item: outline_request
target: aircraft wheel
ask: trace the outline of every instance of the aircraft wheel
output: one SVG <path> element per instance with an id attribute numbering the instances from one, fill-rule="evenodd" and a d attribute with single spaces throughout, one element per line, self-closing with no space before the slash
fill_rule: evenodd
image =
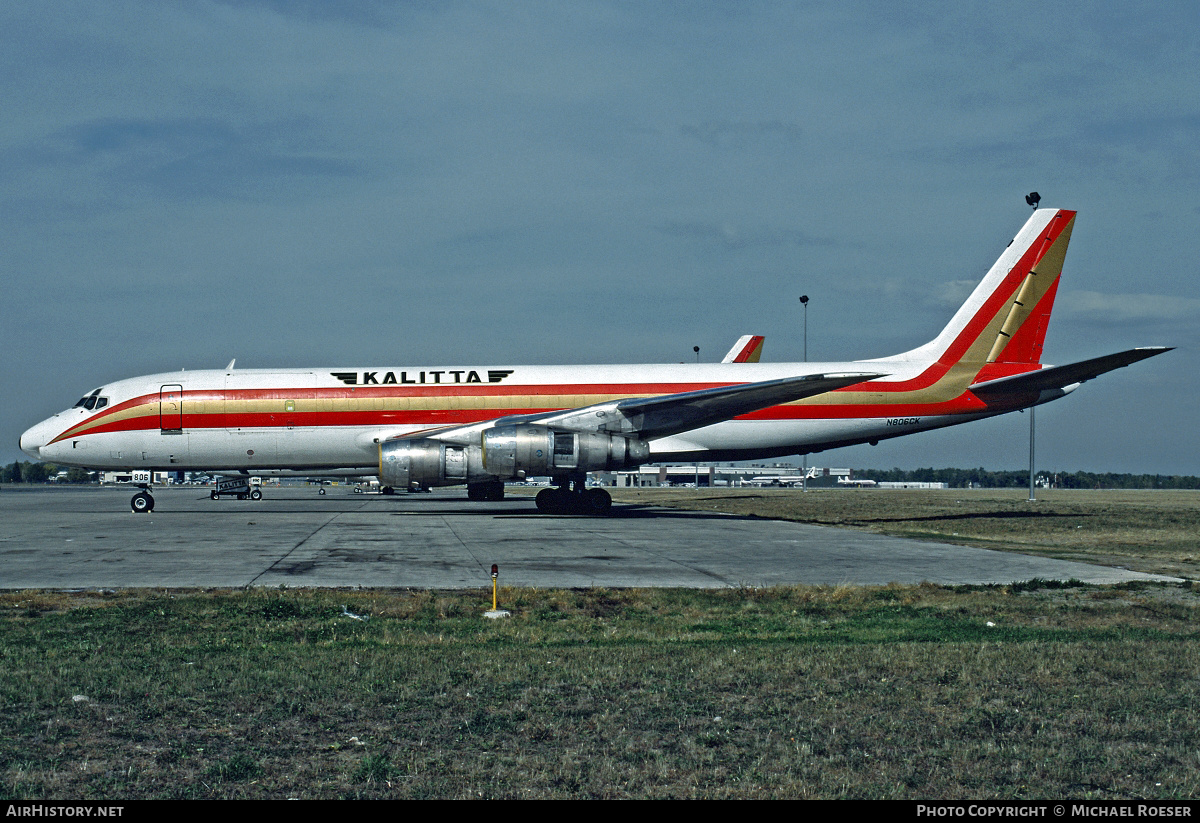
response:
<path id="1" fill-rule="evenodd" d="M 560 513 L 561 509 L 560 490 L 553 488 L 545 488 L 538 492 L 535 498 L 535 503 L 539 512 L 546 513 Z"/>
<path id="2" fill-rule="evenodd" d="M 214 500 L 218 500 L 219 499 L 219 495 L 217 491 L 213 490 L 214 491 L 210 491 L 210 499 Z"/>
<path id="3" fill-rule="evenodd" d="M 610 494 L 605 490 L 601 488 L 593 488 L 584 492 L 584 502 L 588 513 L 595 515 L 606 515 L 610 512 L 612 505 L 612 500 Z"/>
<path id="4" fill-rule="evenodd" d="M 485 489 L 485 485 L 480 483 L 473 483 L 467 485 L 467 496 L 469 501 L 481 501 L 487 499 Z"/>
<path id="5" fill-rule="evenodd" d="M 154 501 L 152 496 L 145 492 L 139 492 L 132 497 L 131 502 L 131 508 L 134 513 L 149 513 L 153 511 L 154 505 Z"/>
<path id="6" fill-rule="evenodd" d="M 395 494 L 395 489 L 390 486 L 384 486 L 381 490 L 381 494 L 390 496 Z"/>
<path id="7" fill-rule="evenodd" d="M 485 485 L 484 496 L 484 500 L 495 501 L 503 500 L 505 495 L 505 486 L 503 481 L 491 481 Z"/>
<path id="8" fill-rule="evenodd" d="M 263 495 L 260 489 L 251 490 L 250 497 L 253 500 L 261 500 Z"/>

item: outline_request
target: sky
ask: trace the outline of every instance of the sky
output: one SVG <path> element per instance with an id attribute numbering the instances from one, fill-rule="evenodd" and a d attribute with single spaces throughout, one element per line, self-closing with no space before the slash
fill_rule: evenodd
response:
<path id="1" fill-rule="evenodd" d="M 1177 346 L 1175 351 L 1099 378 L 1036 413 L 1039 469 L 1200 475 L 1197 425 L 1200 321 L 1200 20 L 1191 1 L 1132 6 L 1081 3 L 527 2 L 72 2 L 0 4 L 0 279 L 3 283 L 0 460 L 20 460 L 19 433 L 109 380 L 184 368 L 321 366 L 677 362 L 718 361 L 742 333 L 765 334 L 764 361 L 801 360 L 806 294 L 809 360 L 865 359 L 905 351 L 934 337 L 1030 214 L 1023 195 L 1039 190 L 1044 206 L 1079 210 L 1043 358 L 1061 364 L 1145 345 Z M 1028 414 L 815 455 L 810 466 L 1020 468 L 1028 464 Z"/>

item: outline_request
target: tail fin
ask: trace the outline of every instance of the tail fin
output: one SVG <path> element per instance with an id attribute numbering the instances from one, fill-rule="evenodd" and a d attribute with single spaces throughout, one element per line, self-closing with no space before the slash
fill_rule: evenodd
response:
<path id="1" fill-rule="evenodd" d="M 975 373 L 972 383 L 1040 369 L 1043 344 L 1076 212 L 1067 210 L 1038 209 L 1030 218 L 937 338 L 924 346 L 900 356 L 905 359 L 928 359 L 944 367 Z"/>
<path id="2" fill-rule="evenodd" d="M 721 362 L 726 363 L 743 363 L 747 362 L 756 363 L 760 360 L 764 340 L 764 336 L 748 335 L 743 335 L 734 345 Z"/>

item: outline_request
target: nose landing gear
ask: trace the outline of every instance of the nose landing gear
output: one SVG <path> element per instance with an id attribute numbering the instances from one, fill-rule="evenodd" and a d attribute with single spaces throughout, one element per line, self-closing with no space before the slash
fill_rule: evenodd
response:
<path id="1" fill-rule="evenodd" d="M 143 490 L 133 495 L 130 505 L 133 513 L 152 513 L 155 503 L 148 484 L 138 484 L 138 487 Z"/>

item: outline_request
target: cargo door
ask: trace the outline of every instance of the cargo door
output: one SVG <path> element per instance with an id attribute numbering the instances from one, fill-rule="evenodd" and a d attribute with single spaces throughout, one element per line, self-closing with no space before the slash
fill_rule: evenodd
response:
<path id="1" fill-rule="evenodd" d="M 160 389 L 160 432 L 164 434 L 181 434 L 183 430 L 183 410 L 182 385 L 162 385 Z"/>

